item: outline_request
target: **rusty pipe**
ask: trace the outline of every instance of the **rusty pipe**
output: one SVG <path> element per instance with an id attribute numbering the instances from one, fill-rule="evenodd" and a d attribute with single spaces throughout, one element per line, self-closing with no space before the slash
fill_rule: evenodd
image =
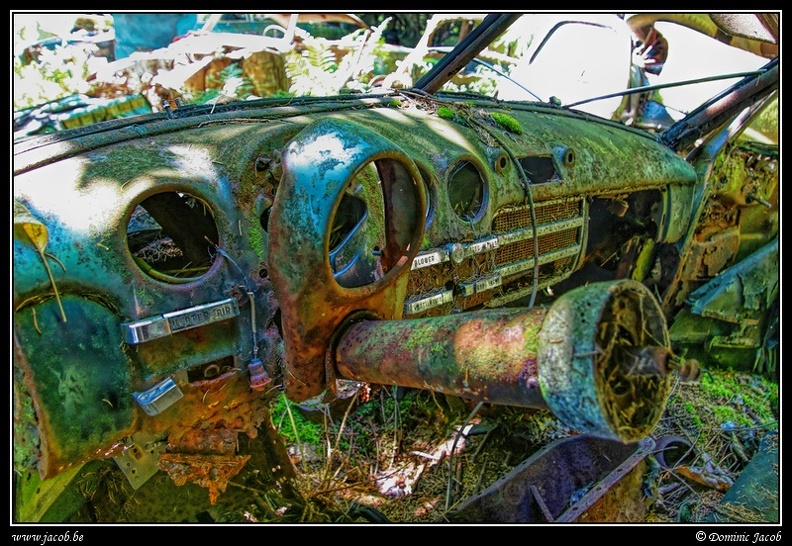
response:
<path id="1" fill-rule="evenodd" d="M 336 363 L 339 374 L 348 379 L 380 384 L 390 384 L 429 390 L 492 403 L 531 407 L 547 407 L 540 393 L 537 370 L 537 334 L 546 310 L 537 308 L 528 310 L 496 309 L 445 316 L 394 321 L 367 320 L 354 324 L 342 337 L 336 349 Z"/>
<path id="2" fill-rule="evenodd" d="M 643 284 L 624 279 L 613 283 L 595 283 L 565 293 L 548 308 L 514 308 L 492 309 L 435 317 L 401 320 L 363 320 L 353 324 L 340 336 L 334 352 L 336 371 L 339 377 L 357 381 L 425 389 L 489 403 L 550 410 L 558 418 L 573 428 L 598 436 L 628 442 L 636 441 L 648 435 L 661 417 L 670 388 L 669 377 L 665 365 L 669 342 L 665 321 L 657 301 Z"/>

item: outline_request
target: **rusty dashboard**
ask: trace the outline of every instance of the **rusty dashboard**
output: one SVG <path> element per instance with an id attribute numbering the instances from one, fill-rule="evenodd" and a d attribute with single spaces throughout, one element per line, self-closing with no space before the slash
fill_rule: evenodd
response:
<path id="1" fill-rule="evenodd" d="M 517 342 L 514 373 L 481 375 L 479 389 L 468 389 L 471 373 L 443 369 L 443 378 L 430 381 L 403 363 L 404 384 L 444 390 L 443 383 L 476 400 L 522 404 L 511 392 L 500 399 L 495 383 L 519 383 L 531 393 L 527 405 L 546 402 L 563 371 L 551 373 L 557 379 L 535 381 L 544 343 L 580 353 L 561 324 L 547 340 L 535 335 L 545 311 L 503 311 L 514 306 L 532 309 L 539 300 L 592 265 L 613 278 L 630 276 L 610 254 L 632 238 L 655 244 L 675 243 L 686 231 L 697 174 L 685 160 L 648 133 L 554 106 L 392 92 L 384 95 L 252 101 L 244 105 L 185 108 L 16 143 L 14 161 L 14 338 L 17 456 L 49 477 L 81 462 L 119 455 L 132 437 L 166 441 L 177 452 L 179 445 L 211 444 L 218 457 L 228 457 L 229 438 L 239 433 L 255 434 L 270 398 L 282 391 L 295 402 L 332 393 L 336 379 L 398 381 L 399 371 L 370 370 L 364 348 L 378 340 L 408 352 L 417 329 L 399 333 L 396 324 L 424 324 L 423 333 L 465 328 L 471 312 L 483 313 L 481 323 L 519 320 L 526 337 Z M 630 345 L 668 346 L 665 322 L 644 285 L 628 282 L 586 297 L 577 315 L 622 312 L 651 330 L 651 340 L 633 332 Z M 667 381 L 660 368 L 642 376 L 644 395 L 654 389 L 655 407 L 635 417 L 627 441 L 646 434 L 661 412 Z M 578 420 L 569 412 L 573 425 L 620 438 L 619 425 Z M 624 333 L 602 333 L 604 319 L 589 326 L 591 339 L 624 337 Z M 573 403 L 566 392 L 559 413 Z"/>

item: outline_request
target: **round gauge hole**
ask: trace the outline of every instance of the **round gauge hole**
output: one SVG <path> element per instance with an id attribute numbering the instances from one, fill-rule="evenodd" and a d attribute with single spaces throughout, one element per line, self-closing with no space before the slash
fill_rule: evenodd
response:
<path id="1" fill-rule="evenodd" d="M 215 247 L 219 242 L 218 232 L 211 208 L 202 200 L 190 194 L 176 191 L 156 193 L 146 198 L 134 209 L 127 226 L 127 242 L 130 253 L 142 271 L 153 278 L 167 282 L 180 283 L 188 282 L 204 275 L 211 267 L 218 254 Z"/>
<path id="2" fill-rule="evenodd" d="M 486 186 L 478 169 L 470 161 L 461 161 L 454 169 L 448 180 L 448 195 L 452 209 L 457 216 L 465 221 L 474 220 L 479 214 L 484 206 Z"/>

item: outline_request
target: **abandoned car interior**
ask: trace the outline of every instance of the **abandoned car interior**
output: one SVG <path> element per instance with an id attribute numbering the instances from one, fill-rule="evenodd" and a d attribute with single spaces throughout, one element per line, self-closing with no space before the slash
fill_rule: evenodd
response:
<path id="1" fill-rule="evenodd" d="M 779 143 L 779 14 L 539 14 L 499 13 L 431 19 L 415 48 L 390 47 L 398 61 L 366 89 L 327 95 L 260 92 L 257 99 L 191 104 L 170 93 L 142 113 L 15 139 L 13 146 L 13 522 L 505 523 L 742 521 L 779 522 L 778 393 L 780 374 Z M 752 66 L 701 79 L 720 87 L 683 111 L 671 107 L 674 91 L 692 97 L 680 81 L 669 81 L 675 45 L 673 27 L 751 58 Z M 212 32 L 223 20 L 217 13 L 193 37 L 234 40 L 222 66 L 264 51 L 273 59 L 311 38 L 285 13 L 258 36 Z M 759 409 L 732 392 L 719 401 L 739 414 L 712 417 L 724 455 L 702 437 L 707 409 L 682 414 L 670 400 L 726 375 L 748 390 L 770 385 Z M 560 68 L 564 44 L 580 52 L 589 39 L 602 45 L 602 52 L 584 52 L 590 73 Z M 483 73 L 496 74 L 488 94 L 465 87 Z M 768 498 L 760 507 L 742 502 L 759 480 Z M 341 39 L 334 58 L 365 54 Z M 503 35 L 527 36 L 534 38 L 500 50 Z M 375 28 L 352 17 L 357 37 Z M 218 58 L 193 57 L 206 72 Z M 185 51 L 190 35 L 171 45 Z M 451 27 L 458 39 L 438 38 Z"/>

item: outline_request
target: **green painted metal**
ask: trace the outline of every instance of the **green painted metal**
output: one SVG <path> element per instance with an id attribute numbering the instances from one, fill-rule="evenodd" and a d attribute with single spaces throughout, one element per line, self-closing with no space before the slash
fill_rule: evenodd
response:
<path id="1" fill-rule="evenodd" d="M 392 144 L 362 126 L 328 119 L 310 126 L 296 136 L 283 153 L 284 177 L 274 203 L 270 223 L 270 251 L 273 288 L 280 302 L 283 315 L 283 330 L 287 362 L 284 382 L 287 395 L 296 400 L 301 401 L 320 394 L 326 386 L 324 363 L 328 340 L 348 314 L 365 309 L 377 316 L 390 319 L 400 318 L 410 265 L 419 248 L 423 233 L 420 219 L 424 217 L 426 200 L 419 182 L 419 175 L 411 160 Z M 371 162 L 376 162 L 381 179 L 367 182 L 380 184 L 385 211 L 381 218 L 373 217 L 369 230 L 382 247 L 363 244 L 360 261 L 369 260 L 376 250 L 380 252 L 379 273 L 373 272 L 366 285 L 348 288 L 340 285 L 335 279 L 328 259 L 334 218 L 344 193 L 356 179 L 354 175 Z M 377 206 L 368 208 L 374 215 Z"/>
<path id="2" fill-rule="evenodd" d="M 61 322 L 59 310 L 53 298 L 17 313 L 15 318 L 16 340 L 24 355 L 16 364 L 23 367 L 35 403 L 42 449 L 38 467 L 44 476 L 50 476 L 102 454 L 131 431 L 135 420 L 134 403 L 130 391 L 132 368 L 129 357 L 120 349 L 122 345 L 117 316 L 109 309 L 95 302 L 68 295 L 63 300 L 63 306 L 68 322 Z"/>

